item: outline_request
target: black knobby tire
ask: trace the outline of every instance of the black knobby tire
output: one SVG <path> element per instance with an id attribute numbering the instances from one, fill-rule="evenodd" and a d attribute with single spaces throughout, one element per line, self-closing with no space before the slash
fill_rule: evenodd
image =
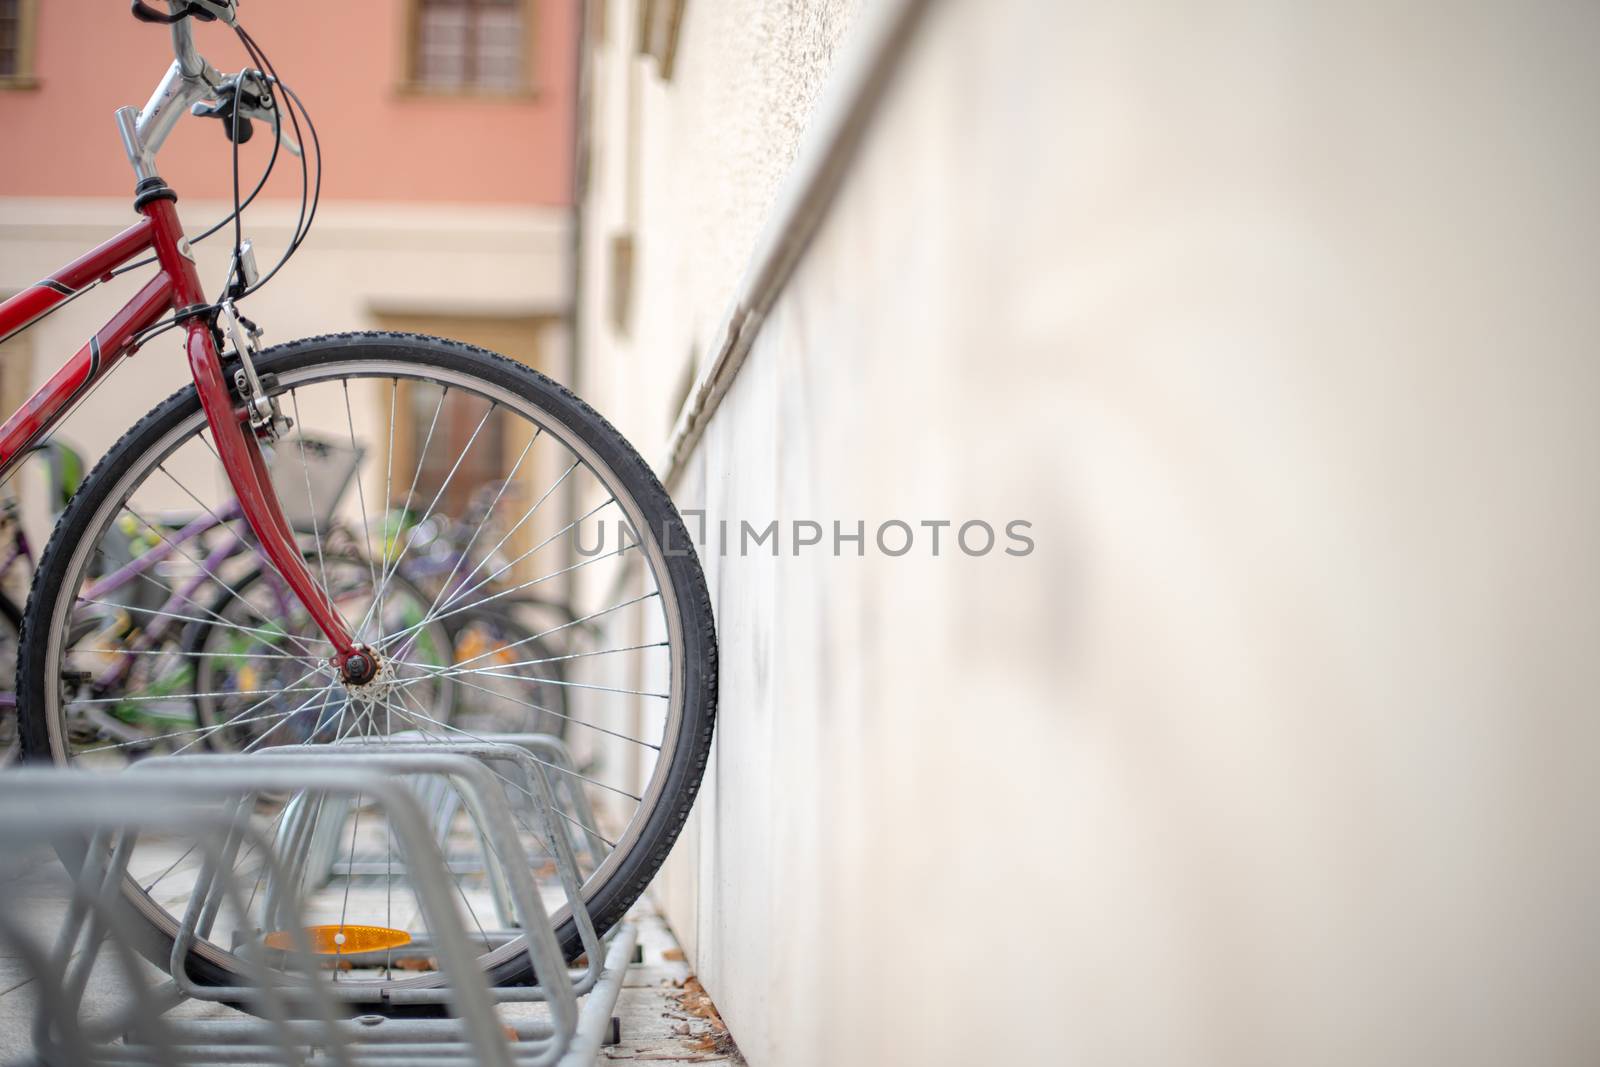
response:
<path id="1" fill-rule="evenodd" d="M 602 417 L 562 385 L 520 363 L 468 344 L 417 335 L 392 333 L 348 333 L 294 341 L 262 352 L 256 362 L 261 373 L 284 375 L 320 364 L 366 360 L 400 362 L 421 368 L 435 367 L 519 396 L 565 428 L 604 463 L 665 542 L 663 565 L 673 590 L 673 610 L 681 624 L 680 647 L 682 701 L 674 751 L 664 775 L 664 783 L 631 848 L 604 882 L 585 891 L 594 924 L 602 933 L 619 921 L 639 898 L 667 856 L 688 817 L 708 759 L 714 727 L 718 674 L 717 645 L 709 595 L 691 539 L 663 486 L 633 447 Z M 52 620 L 56 618 L 74 549 L 91 533 L 91 522 L 122 479 L 170 430 L 199 412 L 197 393 L 191 385 L 176 392 L 129 430 L 102 458 L 63 513 L 36 570 L 23 622 L 18 671 L 19 735 L 24 760 L 56 764 L 67 760 L 61 729 L 53 730 L 42 694 L 59 681 L 48 678 Z M 239 977 L 199 956 L 190 957 L 190 977 L 205 984 L 232 984 Z M 525 954 L 516 956 L 490 970 L 490 978 L 498 984 L 517 984 L 532 979 Z M 570 960 L 581 951 L 575 923 L 569 916 L 556 930 Z M 157 929 L 149 947 L 154 962 L 164 967 L 172 938 Z"/>

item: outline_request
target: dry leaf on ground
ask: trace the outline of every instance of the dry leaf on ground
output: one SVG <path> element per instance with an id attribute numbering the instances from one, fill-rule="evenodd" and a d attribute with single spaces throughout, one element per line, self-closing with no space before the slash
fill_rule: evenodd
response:
<path id="1" fill-rule="evenodd" d="M 720 1056 L 736 1054 L 737 1048 L 714 1004 L 696 976 L 689 976 L 682 983 L 680 992 L 669 994 L 675 1000 L 684 1016 L 701 1020 L 706 1023 L 708 1028 L 698 1033 L 686 1033 L 692 1038 L 688 1047 L 697 1053 L 714 1054 Z"/>

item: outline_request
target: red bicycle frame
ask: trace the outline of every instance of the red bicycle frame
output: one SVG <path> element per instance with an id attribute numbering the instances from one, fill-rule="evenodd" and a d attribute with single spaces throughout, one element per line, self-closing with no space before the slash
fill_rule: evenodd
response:
<path id="1" fill-rule="evenodd" d="M 143 220 L 42 281 L 0 304 L 0 342 L 25 328 L 67 300 L 98 282 L 109 280 L 116 268 L 149 249 L 154 251 L 160 271 L 0 428 L 0 479 L 10 472 L 33 444 L 49 433 L 103 377 L 139 348 L 139 335 L 174 310 L 182 318 L 189 366 L 221 460 L 244 515 L 270 564 L 280 573 L 334 647 L 333 665 L 343 670 L 351 657 L 367 652 L 357 644 L 322 589 L 316 585 L 279 505 L 256 435 L 242 406 L 236 405 L 227 385 L 214 331 L 215 311 L 207 300 L 178 217 L 171 190 L 157 180 L 143 182 L 137 205 Z"/>

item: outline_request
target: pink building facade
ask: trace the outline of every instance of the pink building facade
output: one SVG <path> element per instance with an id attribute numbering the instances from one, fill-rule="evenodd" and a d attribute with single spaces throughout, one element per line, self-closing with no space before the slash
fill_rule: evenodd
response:
<path id="1" fill-rule="evenodd" d="M 300 94 L 316 123 L 323 156 L 322 200 L 312 235 L 289 266 L 246 309 L 267 329 L 266 343 L 349 329 L 394 328 L 451 336 L 494 348 L 564 379 L 568 374 L 574 97 L 579 0 L 366 0 L 358 4 L 326 4 L 305 0 L 242 0 L 239 18 L 288 85 Z M 133 178 L 112 120 L 117 107 L 143 104 L 173 57 L 166 30 L 134 20 L 124 4 L 72 5 L 52 0 L 0 0 L 0 266 L 0 297 L 29 285 L 131 222 Z M 0 347 L 0 398 L 13 407 L 141 284 L 134 273 L 76 301 Z M 64 425 L 60 435 L 92 459 L 138 416 L 186 380 L 181 358 L 157 341 Z M 176 190 L 187 229 L 194 235 L 228 213 L 231 193 L 230 146 L 217 123 L 185 118 L 159 156 L 158 169 Z M 302 193 L 299 162 L 286 154 L 244 224 L 264 268 L 277 260 L 293 233 Z M 244 48 L 224 26 L 197 25 L 197 46 L 224 73 L 247 65 Z M 221 281 L 232 243 L 223 233 L 195 246 L 203 277 Z M 260 128 L 240 153 L 241 182 L 253 187 L 272 145 Z"/>
<path id="2" fill-rule="evenodd" d="M 562 206 L 570 205 L 575 47 L 579 0 L 532 0 L 498 4 L 412 0 L 371 0 L 358 4 L 323 4 L 308 0 L 247 0 L 240 5 L 240 19 L 290 86 L 305 100 L 319 126 L 327 168 L 322 192 L 330 200 Z M 141 105 L 172 54 L 164 29 L 135 21 L 121 5 L 87 6 L 23 0 L 28 70 L 0 80 L 0 119 L 9 161 L 0 165 L 0 197 L 112 197 L 126 194 L 131 179 L 110 117 L 118 106 Z M 173 185 L 195 197 L 222 198 L 229 193 L 230 177 L 218 132 L 201 123 L 185 123 L 175 132 L 159 162 Z M 201 25 L 196 32 L 200 48 L 219 69 L 233 72 L 248 63 L 243 49 L 224 27 Z M 495 72 L 464 69 L 467 59 L 481 59 L 491 36 L 499 48 L 515 50 Z M 252 144 L 250 156 L 264 156 L 264 144 Z M 282 181 L 274 191 L 286 196 L 294 190 Z M 484 9 L 502 14 L 494 22 L 481 17 Z M 441 50 L 460 58 L 436 60 Z"/>

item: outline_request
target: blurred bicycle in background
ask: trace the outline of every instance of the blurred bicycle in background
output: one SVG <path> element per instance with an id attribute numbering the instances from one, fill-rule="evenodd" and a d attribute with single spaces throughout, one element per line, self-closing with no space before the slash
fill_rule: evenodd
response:
<path id="1" fill-rule="evenodd" d="M 37 559 L 22 520 L 22 505 L 16 494 L 16 481 L 9 481 L 0 488 L 0 768 L 15 761 L 18 749 L 15 683 L 17 659 L 23 615 L 21 605 Z M 52 524 L 83 479 L 84 465 L 79 452 L 58 438 L 30 448 L 31 461 L 24 461 L 27 466 L 42 467 L 45 479 L 45 495 Z"/>
<path id="2" fill-rule="evenodd" d="M 337 695 L 320 705 L 296 708 L 293 668 L 316 626 L 278 574 L 261 564 L 234 505 L 214 511 L 144 514 L 130 509 L 85 594 L 72 633 L 80 654 L 69 730 L 76 744 L 135 756 L 187 749 L 199 727 L 206 750 L 223 751 L 333 739 L 345 708 Z M 503 482 L 482 486 L 460 518 L 396 508 L 384 516 L 383 558 L 369 560 L 340 511 L 363 455 L 336 442 L 306 439 L 303 470 L 275 471 L 277 482 L 308 487 L 302 497 L 284 491 L 285 514 L 301 538 L 308 564 L 323 580 L 339 610 L 390 632 L 414 629 L 408 651 L 442 676 L 420 684 L 417 695 L 441 721 L 474 733 L 537 732 L 561 737 L 566 733 L 566 663 L 593 633 L 564 602 L 506 589 L 515 561 L 504 552 L 507 508 L 520 499 L 515 487 Z M 34 557 L 21 520 L 21 505 L 13 495 L 0 502 L 0 583 L 31 575 Z M 51 505 L 58 513 L 81 480 L 82 460 L 58 443 L 45 447 Z M 13 678 L 22 613 L 13 599 L 0 590 L 0 673 Z M 16 699 L 8 684 L 0 699 L 5 763 L 16 755 Z M 367 580 L 374 568 L 395 568 L 380 605 L 373 603 Z M 487 660 L 491 669 L 465 681 L 448 676 L 449 666 Z M 442 606 L 454 608 L 423 625 L 425 614 Z M 317 499 L 327 502 L 319 515 L 310 510 Z"/>

